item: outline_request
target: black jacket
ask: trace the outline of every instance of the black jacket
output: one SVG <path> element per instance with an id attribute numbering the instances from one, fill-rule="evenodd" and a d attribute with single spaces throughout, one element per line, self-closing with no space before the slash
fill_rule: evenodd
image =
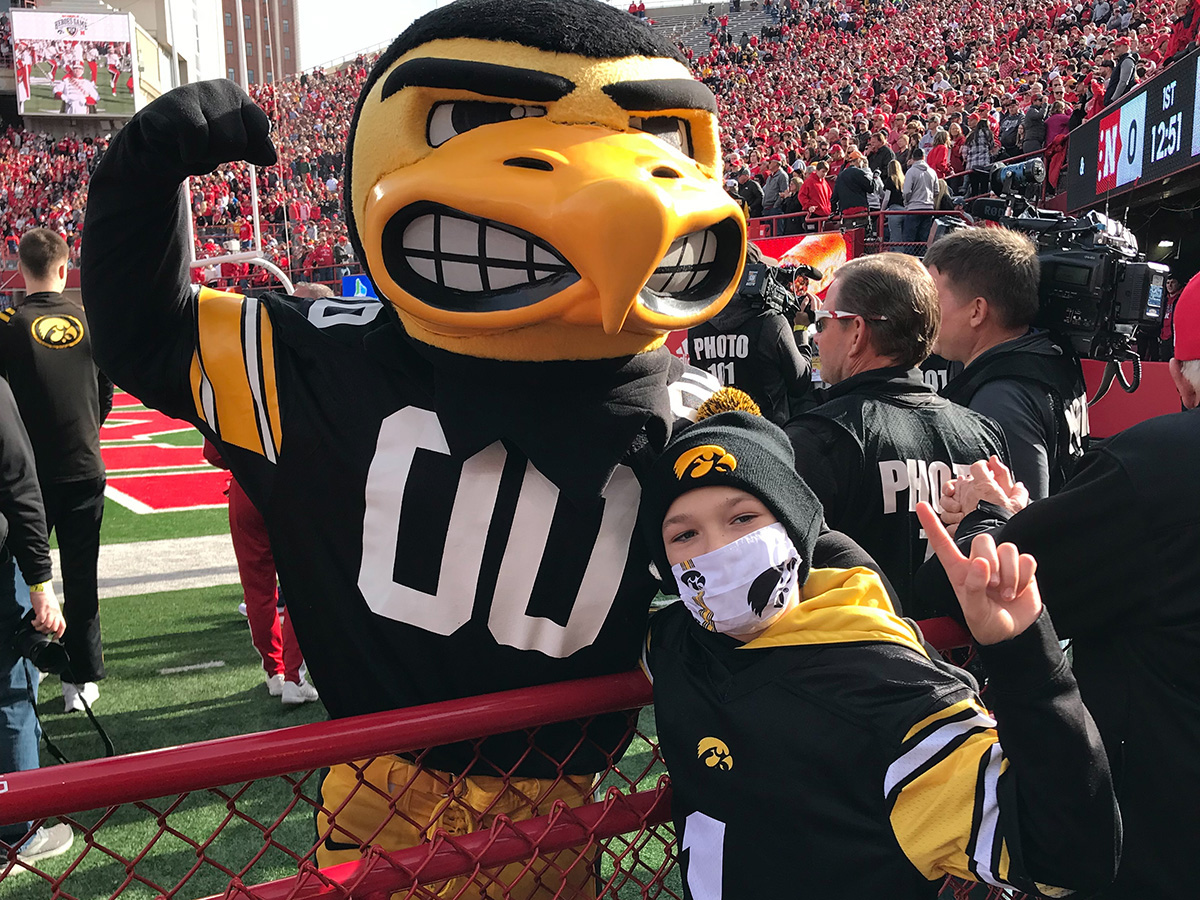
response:
<path id="1" fill-rule="evenodd" d="M 881 177 L 886 177 L 889 164 L 896 159 L 896 156 L 890 147 L 885 144 L 877 150 L 872 153 L 868 154 L 868 164 L 871 169 L 880 173 Z"/>
<path id="2" fill-rule="evenodd" d="M 993 454 L 1008 459 L 1003 434 L 994 422 L 972 411 L 943 399 L 925 382 L 919 370 L 894 367 L 863 372 L 829 388 L 824 403 L 790 421 L 786 428 L 796 453 L 796 468 L 823 503 L 827 524 L 857 541 L 884 568 L 909 615 L 914 574 L 927 555 L 927 543 L 914 510 L 919 499 L 934 501 L 943 483 L 969 464 Z"/>
<path id="3" fill-rule="evenodd" d="M 15 399 L 7 382 L 0 378 L 0 553 L 9 552 L 15 557 L 27 583 L 38 584 L 51 579 L 51 563 L 43 503 L 37 478 L 33 452 L 19 414 Z M 8 617 L 13 610 L 0 610 L 0 619 Z"/>
<path id="4" fill-rule="evenodd" d="M 687 349 L 692 365 L 710 371 L 723 385 L 737 387 L 751 396 L 760 407 L 764 416 L 782 427 L 812 393 L 811 370 L 811 350 L 807 345 L 800 349 L 795 339 L 792 325 L 780 312 L 754 307 L 736 295 L 725 308 L 712 319 L 688 330 Z"/>
<path id="5" fill-rule="evenodd" d="M 99 427 L 111 408 L 113 385 L 93 362 L 89 326 L 82 306 L 59 293 L 30 293 L 19 307 L 0 310 L 0 374 L 8 377 L 37 459 L 39 481 L 46 484 L 97 478 L 105 473 L 99 442 Z"/>
<path id="6" fill-rule="evenodd" d="M 1149 419 L 1107 440 L 1085 456 L 1077 473 L 1058 494 L 1032 504 L 1010 519 L 988 503 L 964 519 L 955 538 L 965 548 L 975 535 L 990 530 L 997 542 L 1010 541 L 1037 558 L 1040 592 L 1062 636 L 1073 638 L 1074 670 L 1085 702 L 1092 713 L 1108 751 L 1125 827 L 1125 852 L 1115 885 L 1100 895 L 1107 900 L 1181 900 L 1195 895 L 1193 864 L 1197 843 L 1194 811 L 1200 807 L 1200 611 L 1200 433 L 1200 410 Z M 935 558 L 918 573 L 918 592 L 939 599 L 944 612 L 957 613 L 958 605 Z"/>
<path id="7" fill-rule="evenodd" d="M 737 197 L 748 206 L 748 218 L 757 218 L 762 216 L 763 208 L 763 190 L 761 185 L 751 177 L 743 184 L 738 185 L 735 189 Z"/>
<path id="8" fill-rule="evenodd" d="M 1058 344 L 1045 330 L 1031 330 L 1028 334 L 988 349 L 951 380 L 940 392 L 947 399 L 966 406 L 994 420 L 1003 429 L 1010 452 L 1014 477 L 1025 483 L 1032 499 L 1041 499 L 1058 490 L 1070 476 L 1082 455 L 1088 432 L 1086 389 L 1079 360 L 1071 349 Z"/>
<path id="9" fill-rule="evenodd" d="M 835 182 L 831 200 L 831 205 L 834 212 L 844 213 L 848 210 L 868 207 L 868 195 L 872 192 L 874 185 L 869 174 L 856 166 L 848 166 L 842 169 Z"/>

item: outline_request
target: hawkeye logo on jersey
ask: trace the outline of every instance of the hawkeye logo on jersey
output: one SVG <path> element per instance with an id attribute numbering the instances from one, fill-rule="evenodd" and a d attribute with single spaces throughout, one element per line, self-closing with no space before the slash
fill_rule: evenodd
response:
<path id="1" fill-rule="evenodd" d="M 79 343 L 84 333 L 83 324 L 76 317 L 65 315 L 40 316 L 31 324 L 31 333 L 35 340 L 44 346 L 54 349 L 64 349 L 72 347 Z"/>
<path id="2" fill-rule="evenodd" d="M 679 456 L 674 465 L 674 471 L 678 479 L 682 481 L 685 477 L 700 478 L 712 472 L 727 474 L 733 472 L 737 465 L 736 458 L 722 447 L 714 445 L 703 445 L 686 451 Z"/>
<path id="3" fill-rule="evenodd" d="M 697 753 L 698 759 L 710 768 L 715 768 L 721 771 L 729 771 L 733 768 L 734 762 L 727 745 L 721 739 L 714 737 L 705 737 L 699 741 Z"/>

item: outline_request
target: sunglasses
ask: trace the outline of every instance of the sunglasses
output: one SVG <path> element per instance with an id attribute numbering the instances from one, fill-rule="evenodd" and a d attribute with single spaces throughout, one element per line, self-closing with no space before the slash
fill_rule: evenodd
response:
<path id="1" fill-rule="evenodd" d="M 830 321 L 860 318 L 866 321 L 887 321 L 889 317 L 881 315 L 868 315 L 844 311 L 818 309 L 813 311 L 814 327 L 818 333 L 823 332 L 826 323 Z"/>

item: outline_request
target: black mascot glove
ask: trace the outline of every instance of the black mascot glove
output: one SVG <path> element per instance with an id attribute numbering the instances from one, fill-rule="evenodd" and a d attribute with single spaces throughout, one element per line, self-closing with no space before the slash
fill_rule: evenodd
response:
<path id="1" fill-rule="evenodd" d="M 220 79 L 186 85 L 170 91 L 147 106 L 135 119 L 137 126 L 136 154 L 144 165 L 181 180 L 188 175 L 208 174 L 223 163 L 243 160 L 261 166 L 275 165 L 278 153 L 270 139 L 271 120 L 234 81 Z"/>

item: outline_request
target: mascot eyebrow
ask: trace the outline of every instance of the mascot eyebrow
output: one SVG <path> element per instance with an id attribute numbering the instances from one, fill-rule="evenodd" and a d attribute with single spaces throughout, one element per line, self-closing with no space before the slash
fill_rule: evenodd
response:
<path id="1" fill-rule="evenodd" d="M 381 94 L 381 102 L 410 86 L 462 90 L 531 102 L 547 102 L 561 99 L 574 90 L 575 84 L 567 78 L 547 72 L 476 61 L 441 58 L 421 58 L 404 63 L 391 72 L 384 83 Z M 675 109 L 696 109 L 716 114 L 715 96 L 703 83 L 689 79 L 680 78 L 617 82 L 604 87 L 603 91 L 624 110 L 653 111 Z"/>
<path id="2" fill-rule="evenodd" d="M 604 86 L 603 91 L 623 109 L 634 111 L 653 111 L 677 109 L 693 109 L 706 111 L 715 115 L 717 111 L 715 98 L 710 89 L 700 82 L 688 78 L 625 81 Z"/>
<path id="3" fill-rule="evenodd" d="M 410 86 L 463 90 L 532 102 L 547 102 L 561 99 L 575 89 L 575 84 L 565 77 L 546 72 L 483 62 L 440 58 L 421 58 L 404 63 L 390 73 L 383 86 L 381 97 L 382 101 Z"/>

